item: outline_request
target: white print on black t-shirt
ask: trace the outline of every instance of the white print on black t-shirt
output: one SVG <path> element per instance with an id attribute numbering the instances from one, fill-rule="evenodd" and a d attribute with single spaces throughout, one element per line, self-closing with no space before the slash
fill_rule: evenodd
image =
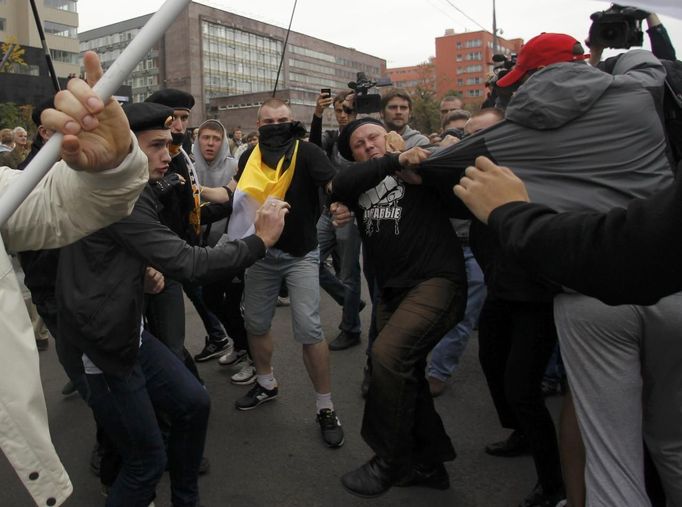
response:
<path id="1" fill-rule="evenodd" d="M 380 231 L 380 222 L 383 220 L 392 220 L 394 223 L 394 235 L 400 235 L 399 223 L 402 216 L 403 208 L 397 204 L 404 196 L 405 192 L 405 188 L 402 182 L 392 176 L 388 176 L 375 187 L 363 193 L 359 198 L 358 202 L 363 211 L 363 219 L 367 236 L 371 236 L 375 232 Z"/>

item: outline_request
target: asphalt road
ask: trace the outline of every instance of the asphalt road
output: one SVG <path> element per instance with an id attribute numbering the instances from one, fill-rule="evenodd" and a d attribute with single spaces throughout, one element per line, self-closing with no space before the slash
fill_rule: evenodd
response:
<path id="1" fill-rule="evenodd" d="M 211 463 L 211 471 L 200 479 L 202 503 L 205 507 L 272 507 L 285 506 L 328 507 L 367 506 L 379 507 L 410 506 L 515 507 L 536 483 L 531 457 L 495 458 L 483 453 L 484 444 L 507 437 L 508 431 L 500 427 L 477 359 L 478 343 L 474 333 L 452 384 L 435 402 L 459 456 L 446 466 L 451 476 L 451 488 L 445 492 L 419 488 L 394 488 L 378 499 L 366 500 L 349 495 L 341 486 L 339 477 L 373 455 L 360 436 L 363 402 L 359 391 L 365 357 L 366 333 L 370 316 L 369 307 L 363 311 L 363 346 L 332 353 L 333 400 L 345 430 L 346 443 L 341 449 L 329 449 L 323 445 L 315 418 L 314 394 L 302 363 L 300 347 L 293 342 L 288 308 L 282 307 L 277 310 L 273 326 L 275 340 L 274 371 L 280 387 L 279 398 L 252 411 L 238 412 L 233 402 L 247 391 L 248 387 L 232 385 L 228 380 L 232 370 L 213 361 L 198 365 L 212 399 L 212 409 L 205 452 Z M 71 507 L 104 506 L 98 479 L 89 472 L 89 456 L 95 440 L 92 416 L 86 404 L 76 396 L 65 398 L 59 394 L 66 379 L 52 347 L 39 355 L 53 441 L 74 485 L 74 494 L 64 505 Z M 4 457 L 0 461 L 0 507 L 30 507 L 33 503 Z M 321 315 L 325 333 L 330 341 L 336 336 L 341 310 L 331 299 L 323 294 Z M 203 347 L 203 328 L 190 302 L 186 307 L 188 347 L 193 354 Z M 167 473 L 158 487 L 156 507 L 170 506 Z M 558 414 L 559 399 L 551 398 L 548 403 L 553 414 Z"/>

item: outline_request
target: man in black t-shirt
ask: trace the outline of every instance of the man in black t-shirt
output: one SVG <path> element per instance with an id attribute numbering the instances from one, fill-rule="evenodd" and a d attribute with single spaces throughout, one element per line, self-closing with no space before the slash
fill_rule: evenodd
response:
<path id="1" fill-rule="evenodd" d="M 259 144 L 241 157 L 247 163 L 240 176 L 238 191 L 242 190 L 245 181 L 289 181 L 279 187 L 285 201 L 292 206 L 279 241 L 267 251 L 266 256 L 247 270 L 244 293 L 244 320 L 256 373 L 256 382 L 251 391 L 235 402 L 238 410 L 249 410 L 278 396 L 278 384 L 273 375 L 271 360 L 273 345 L 270 329 L 282 280 L 288 284 L 294 338 L 302 345 L 303 361 L 316 393 L 317 418 L 325 443 L 332 448 L 341 446 L 344 440 L 343 431 L 332 404 L 328 347 L 321 326 L 319 312 L 319 255 L 316 226 L 320 213 L 318 188 L 328 186 L 336 171 L 322 150 L 313 144 L 300 140 L 305 131 L 298 122 L 293 121 L 291 111 L 283 101 L 273 98 L 264 102 L 258 112 Z M 238 217 L 233 215 L 230 228 Z M 260 190 L 269 193 L 265 185 Z"/>
<path id="2" fill-rule="evenodd" d="M 376 454 L 367 464 L 342 476 L 342 484 L 350 493 L 363 497 L 379 496 L 394 485 L 409 486 L 418 485 L 441 489 L 449 488 L 449 476 L 442 462 L 454 460 L 455 451 L 435 408 L 424 373 L 427 355 L 433 347 L 462 317 L 466 302 L 466 279 L 462 251 L 448 217 L 465 211 L 455 208 L 457 201 L 438 186 L 423 183 L 409 169 L 429 157 L 429 151 L 416 147 L 399 154 L 387 154 L 386 130 L 381 122 L 370 117 L 350 122 L 339 135 L 339 152 L 347 159 L 354 159 L 358 163 L 339 172 L 333 181 L 332 198 L 348 205 L 356 214 L 364 248 L 374 267 L 379 295 L 376 320 L 378 335 L 371 349 L 372 370 L 362 426 L 362 436 Z"/>

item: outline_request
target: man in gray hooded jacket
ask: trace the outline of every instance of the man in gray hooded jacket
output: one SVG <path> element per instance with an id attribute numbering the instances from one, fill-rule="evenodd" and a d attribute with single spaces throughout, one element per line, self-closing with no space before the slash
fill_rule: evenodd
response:
<path id="1" fill-rule="evenodd" d="M 526 184 L 531 201 L 562 211 L 602 212 L 617 206 L 624 206 L 634 198 L 646 198 L 672 184 L 672 174 L 665 153 L 665 136 L 658 113 L 665 71 L 661 63 L 648 51 L 634 50 L 621 55 L 610 74 L 581 63 L 532 63 L 519 66 L 498 83 L 503 86 L 523 82 L 507 108 L 505 121 L 431 157 L 423 166 L 424 176 L 443 177 L 448 165 L 450 177 L 462 175 L 451 167 L 461 167 L 459 153 L 477 147 L 477 154 L 486 154 L 512 169 Z M 555 298 L 554 309 L 558 333 L 586 449 L 586 499 L 588 505 L 648 505 L 642 470 L 642 430 L 671 504 L 679 504 L 682 469 L 679 459 L 682 442 L 679 403 L 681 376 L 674 366 L 682 355 L 678 337 L 682 323 L 679 314 L 680 295 L 673 295 L 650 307 L 629 306 L 609 307 L 592 298 L 576 293 L 562 293 Z M 558 34 L 543 34 L 523 47 L 544 51 L 542 42 Z"/>
<path id="2" fill-rule="evenodd" d="M 410 95 L 404 90 L 397 88 L 392 88 L 383 94 L 381 102 L 381 117 L 388 131 L 395 131 L 402 137 L 405 142 L 405 150 L 409 149 L 416 146 L 424 146 L 430 144 L 428 138 L 416 130 L 412 129 L 408 124 L 411 113 L 412 101 Z"/>

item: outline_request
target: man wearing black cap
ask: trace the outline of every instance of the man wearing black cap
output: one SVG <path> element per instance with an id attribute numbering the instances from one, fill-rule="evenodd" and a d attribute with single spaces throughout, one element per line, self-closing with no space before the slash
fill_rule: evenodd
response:
<path id="1" fill-rule="evenodd" d="M 168 460 L 171 479 L 171 499 L 174 507 L 198 505 L 198 472 L 203 450 L 210 403 L 206 391 L 178 358 L 142 327 L 142 303 L 145 274 L 149 266 L 180 280 L 201 281 L 243 269 L 265 254 L 266 248 L 274 244 L 282 230 L 287 205 L 280 201 L 269 201 L 267 208 L 258 212 L 254 234 L 239 241 L 227 242 L 214 249 L 191 246 L 159 222 L 157 197 L 151 184 L 165 176 L 171 159 L 168 149 L 171 139 L 172 109 L 152 102 L 126 106 L 126 114 L 140 146 L 148 158 L 149 182 L 130 216 L 61 250 L 57 287 L 60 335 L 67 344 L 71 361 L 82 361 L 89 390 L 89 402 L 98 420 L 122 456 L 122 468 L 109 493 L 107 506 L 147 506 L 153 500 L 155 488 Z M 167 455 L 156 419 L 155 409 L 167 415 L 171 420 Z M 163 281 L 155 274 L 152 281 L 157 290 Z"/>
<path id="2" fill-rule="evenodd" d="M 364 247 L 375 268 L 380 300 L 377 310 L 377 337 L 371 350 L 372 368 L 361 434 L 376 454 L 368 463 L 342 477 L 342 484 L 350 493 L 363 497 L 379 496 L 395 485 L 409 486 L 420 485 L 441 489 L 449 488 L 449 476 L 442 463 L 455 459 L 454 448 L 435 409 L 424 373 L 428 353 L 444 334 L 462 318 L 466 301 L 466 279 L 462 251 L 448 217 L 461 211 L 454 209 L 457 201 L 438 187 L 412 184 L 421 182 L 409 170 L 430 156 L 426 150 L 416 146 L 400 154 L 387 153 L 386 129 L 380 121 L 367 117 L 350 122 L 339 134 L 339 151 L 345 158 L 359 163 L 341 170 L 332 183 L 332 198 L 348 205 L 356 214 Z"/>
<path id="3" fill-rule="evenodd" d="M 160 182 L 160 200 L 163 206 L 160 216 L 163 223 L 190 244 L 199 244 L 200 228 L 202 221 L 202 212 L 207 211 L 206 207 L 201 207 L 200 193 L 204 200 L 208 200 L 208 189 L 199 185 L 199 179 L 193 164 L 187 152 L 183 149 L 190 113 L 195 103 L 194 97 L 185 91 L 170 88 L 157 91 L 149 96 L 144 102 L 161 104 L 173 109 L 170 129 L 172 140 L 170 150 L 172 158 L 168 173 Z M 180 284 L 171 278 L 167 278 L 165 288 L 161 293 L 148 297 L 147 316 L 153 331 L 181 358 L 184 353 L 185 323 L 184 300 L 182 294 L 182 287 L 195 307 L 207 332 L 205 349 L 194 357 L 196 361 L 204 361 L 223 354 L 230 342 L 218 319 L 206 306 L 203 300 L 201 286 L 194 284 Z M 218 218 L 225 217 L 222 211 Z M 225 181 L 222 185 L 227 185 L 230 181 Z"/>

